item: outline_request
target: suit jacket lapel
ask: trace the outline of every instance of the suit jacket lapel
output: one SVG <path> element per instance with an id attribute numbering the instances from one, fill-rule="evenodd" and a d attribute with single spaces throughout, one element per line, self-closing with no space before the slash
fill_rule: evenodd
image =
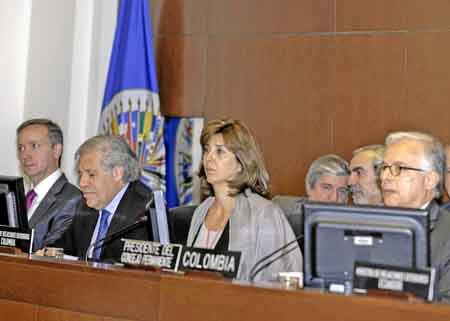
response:
<path id="1" fill-rule="evenodd" d="M 123 228 L 128 224 L 132 224 L 138 213 L 137 212 L 139 208 L 138 206 L 138 202 L 136 202 L 133 196 L 133 192 L 132 191 L 134 187 L 133 183 L 130 183 L 118 206 L 110 224 L 107 235 L 113 233 Z"/>
<path id="2" fill-rule="evenodd" d="M 77 245 L 81 250 L 80 255 L 85 255 L 86 250 L 87 250 L 91 243 L 91 241 L 94 231 L 98 218 L 99 214 L 98 210 L 93 209 L 86 206 L 83 212 L 83 216 L 86 218 L 82 222 L 81 228 L 78 232 L 77 238 L 81 244 Z"/>
<path id="3" fill-rule="evenodd" d="M 429 225 L 430 223 L 429 230 L 432 231 L 433 231 L 438 220 L 439 220 L 440 212 L 440 207 L 437 202 L 433 200 L 429 205 L 428 207 L 429 213 Z"/>
<path id="4" fill-rule="evenodd" d="M 67 180 L 64 174 L 62 174 L 49 190 L 35 211 L 32 216 L 29 222 L 31 228 L 35 227 L 41 220 L 44 217 L 48 214 L 48 210 L 53 204 L 56 200 L 55 196 L 60 192 L 65 184 L 66 184 Z"/>

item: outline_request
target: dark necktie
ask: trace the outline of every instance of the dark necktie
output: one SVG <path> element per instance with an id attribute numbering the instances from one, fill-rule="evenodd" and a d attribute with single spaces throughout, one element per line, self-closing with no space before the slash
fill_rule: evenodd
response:
<path id="1" fill-rule="evenodd" d="M 101 210 L 100 224 L 95 244 L 97 244 L 92 256 L 92 258 L 96 259 L 100 259 L 100 255 L 102 250 L 103 242 L 102 242 L 98 244 L 96 243 L 98 242 L 105 237 L 109 226 L 108 221 L 108 219 L 111 214 L 110 212 L 105 209 Z"/>
<path id="2" fill-rule="evenodd" d="M 26 207 L 27 211 L 31 208 L 33 201 L 37 195 L 33 188 L 26 195 Z"/>

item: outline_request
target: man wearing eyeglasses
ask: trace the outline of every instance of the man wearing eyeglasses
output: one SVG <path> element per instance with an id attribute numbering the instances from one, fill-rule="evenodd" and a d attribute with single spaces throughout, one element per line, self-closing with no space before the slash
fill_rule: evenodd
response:
<path id="1" fill-rule="evenodd" d="M 359 205 L 383 205 L 381 191 L 379 186 L 377 169 L 379 168 L 383 160 L 384 146 L 382 145 L 369 145 L 356 149 L 353 153 L 353 157 L 351 160 L 349 168 L 350 170 L 349 184 L 352 195 L 353 203 Z"/>
<path id="2" fill-rule="evenodd" d="M 450 198 L 450 145 L 447 145 L 445 148 L 445 165 L 446 163 L 445 170 L 445 189 L 447 193 L 447 194 Z M 448 202 L 444 204 L 443 203 L 442 207 L 447 210 L 450 210 L 450 202 Z"/>
<path id="3" fill-rule="evenodd" d="M 435 200 L 440 196 L 440 189 L 443 179 L 444 155 L 442 145 L 437 139 L 430 135 L 418 132 L 396 132 L 388 135 L 385 142 L 386 148 L 381 169 L 381 179 L 383 196 L 385 205 L 409 208 L 428 209 L 430 221 L 430 233 L 431 265 L 436 268 L 438 285 L 437 290 L 437 299 L 450 301 L 450 263 L 450 213 L 442 209 Z"/>

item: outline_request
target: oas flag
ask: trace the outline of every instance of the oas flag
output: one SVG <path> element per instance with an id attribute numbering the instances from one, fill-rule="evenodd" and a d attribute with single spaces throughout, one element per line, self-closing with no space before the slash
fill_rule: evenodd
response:
<path id="1" fill-rule="evenodd" d="M 160 107 L 152 38 L 150 13 L 148 0 L 121 0 L 119 10 L 104 96 L 99 127 L 99 132 L 108 134 L 119 135 L 125 138 L 139 160 L 143 168 L 143 174 L 142 181 L 154 189 L 160 189 L 165 190 L 165 152 L 163 138 L 164 119 L 160 114 Z"/>

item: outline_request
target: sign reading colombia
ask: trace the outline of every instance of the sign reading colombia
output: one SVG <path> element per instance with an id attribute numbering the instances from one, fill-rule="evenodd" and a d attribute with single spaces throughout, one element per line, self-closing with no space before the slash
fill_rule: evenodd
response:
<path id="1" fill-rule="evenodd" d="M 219 251 L 190 247 L 184 247 L 178 244 L 162 244 L 155 242 L 123 239 L 124 244 L 121 259 L 121 263 L 128 264 L 158 267 L 165 270 L 175 271 L 182 270 L 202 270 L 222 273 L 226 277 L 233 278 L 237 275 L 241 256 L 241 252 L 225 251 Z"/>

